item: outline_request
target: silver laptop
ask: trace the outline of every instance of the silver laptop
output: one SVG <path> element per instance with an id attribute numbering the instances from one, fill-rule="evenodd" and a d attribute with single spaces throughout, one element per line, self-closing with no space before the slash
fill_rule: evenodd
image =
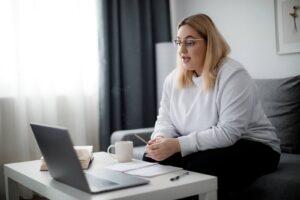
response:
<path id="1" fill-rule="evenodd" d="M 46 125 L 30 123 L 31 127 L 39 147 L 44 158 L 51 176 L 58 181 L 89 193 L 97 193 L 109 191 L 141 185 L 149 183 L 149 181 L 138 177 L 107 169 L 102 168 L 98 170 L 94 170 L 89 173 L 90 170 L 84 171 L 82 170 L 67 129 L 59 127 L 54 127 Z"/>

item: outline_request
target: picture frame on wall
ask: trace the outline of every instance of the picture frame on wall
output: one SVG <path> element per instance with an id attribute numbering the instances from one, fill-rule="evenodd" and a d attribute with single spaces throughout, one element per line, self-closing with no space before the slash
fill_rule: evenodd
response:
<path id="1" fill-rule="evenodd" d="M 277 54 L 281 54 L 300 53 L 300 0 L 275 0 L 275 16 L 277 48 Z"/>

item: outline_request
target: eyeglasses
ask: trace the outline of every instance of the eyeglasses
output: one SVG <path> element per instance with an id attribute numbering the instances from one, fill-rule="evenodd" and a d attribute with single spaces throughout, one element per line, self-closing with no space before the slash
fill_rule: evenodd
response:
<path id="1" fill-rule="evenodd" d="M 205 40 L 202 38 L 194 39 L 190 38 L 188 39 L 186 39 L 182 41 L 179 39 L 175 39 L 174 42 L 174 46 L 176 47 L 180 47 L 183 43 L 186 48 L 189 48 L 195 45 L 196 41 Z"/>

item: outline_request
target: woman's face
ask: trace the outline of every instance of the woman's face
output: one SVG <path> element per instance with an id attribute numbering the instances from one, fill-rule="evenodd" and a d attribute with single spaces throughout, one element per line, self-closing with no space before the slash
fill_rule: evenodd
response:
<path id="1" fill-rule="evenodd" d="M 195 71 L 199 76 L 202 72 L 203 66 L 205 58 L 206 52 L 206 41 L 202 38 L 199 35 L 193 28 L 188 25 L 184 25 L 179 28 L 177 33 L 177 37 L 175 41 L 178 47 L 177 51 L 181 64 L 186 70 L 190 70 Z"/>

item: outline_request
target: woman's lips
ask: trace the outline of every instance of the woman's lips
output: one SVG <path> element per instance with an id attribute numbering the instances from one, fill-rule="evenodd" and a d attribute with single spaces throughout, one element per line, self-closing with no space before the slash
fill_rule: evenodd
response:
<path id="1" fill-rule="evenodd" d="M 182 56 L 182 62 L 184 63 L 188 63 L 191 59 L 191 58 L 186 56 Z"/>

